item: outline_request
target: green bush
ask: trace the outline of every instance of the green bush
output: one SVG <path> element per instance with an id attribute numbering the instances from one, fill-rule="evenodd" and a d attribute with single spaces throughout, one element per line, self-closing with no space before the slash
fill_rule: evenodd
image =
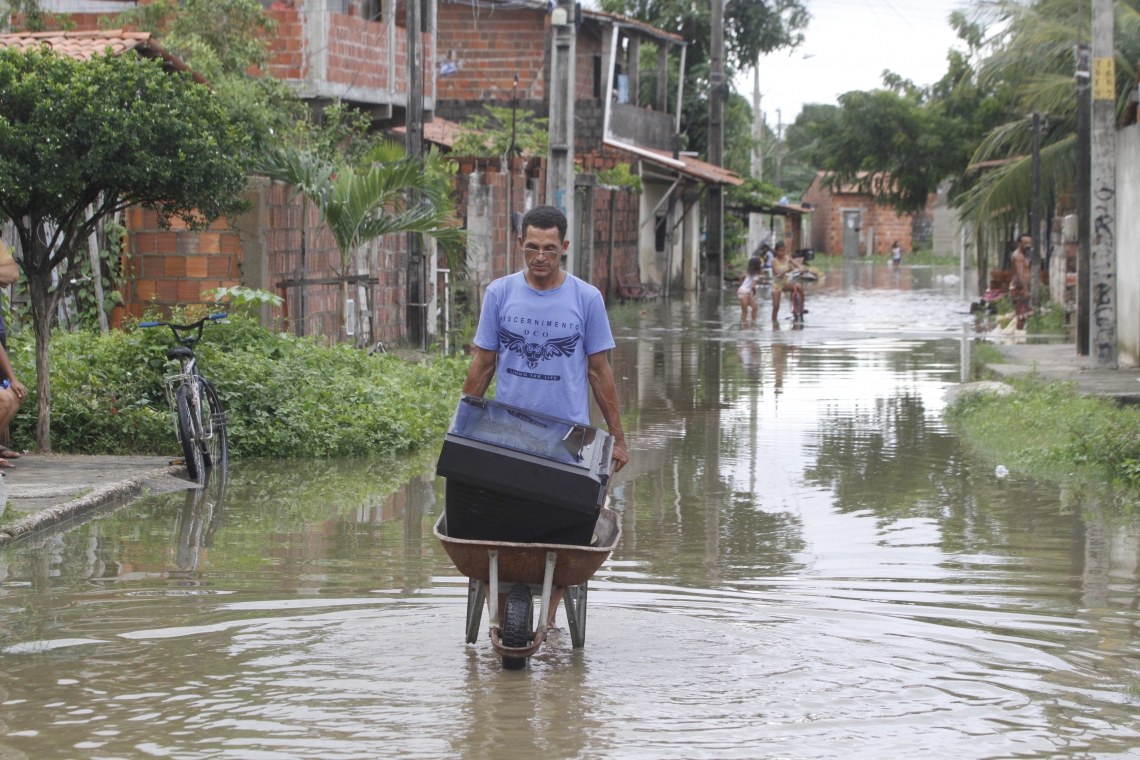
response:
<path id="1" fill-rule="evenodd" d="M 415 365 L 388 355 L 371 356 L 345 345 L 325 346 L 317 341 L 270 332 L 246 317 L 234 317 L 229 324 L 208 325 L 196 352 L 204 374 L 213 380 L 230 418 L 229 437 L 234 457 L 345 457 L 406 452 L 434 439 L 447 425 L 466 371 L 466 359 L 442 357 Z M 53 449 L 64 453 L 176 453 L 172 422 L 163 391 L 162 377 L 178 367 L 165 359 L 165 351 L 173 342 L 166 328 L 129 331 L 54 333 L 51 343 Z M 35 431 L 34 354 L 31 331 L 24 331 L 10 340 L 10 355 L 16 372 L 29 388 L 29 397 L 17 416 L 12 433 L 17 446 L 31 445 Z"/>

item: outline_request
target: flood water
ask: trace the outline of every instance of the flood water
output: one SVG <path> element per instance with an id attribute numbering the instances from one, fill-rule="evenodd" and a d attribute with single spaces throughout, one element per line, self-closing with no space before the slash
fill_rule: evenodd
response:
<path id="1" fill-rule="evenodd" d="M 568 634 L 555 635 L 524 671 L 503 672 L 483 633 L 475 646 L 463 643 L 466 585 L 431 534 L 445 488 L 431 473 L 431 453 L 401 461 L 239 463 L 223 489 L 155 496 L 0 554 L 0 758 L 518 758 L 964 758 L 1140 756 L 1137 534 L 1130 521 L 1112 520 L 1056 485 L 995 476 L 993 463 L 973 458 L 940 420 L 945 388 L 960 380 L 966 303 L 950 270 L 859 268 L 833 273 L 809 291 L 807 326 L 740 330 L 735 301 L 633 305 L 614 309 L 615 365 L 633 458 L 611 494 L 625 526 L 623 541 L 592 582 L 586 648 L 572 651 Z"/>

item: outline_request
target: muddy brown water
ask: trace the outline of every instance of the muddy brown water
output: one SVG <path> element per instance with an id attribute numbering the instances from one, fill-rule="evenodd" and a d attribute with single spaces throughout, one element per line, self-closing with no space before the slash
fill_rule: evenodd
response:
<path id="1" fill-rule="evenodd" d="M 614 309 L 615 365 L 634 458 L 612 493 L 624 522 L 624 541 L 592 582 L 586 649 L 573 651 L 567 634 L 555 635 L 524 672 L 502 672 L 483 634 L 476 646 L 463 643 L 465 586 L 430 533 L 444 497 L 427 454 L 397 461 L 241 463 L 222 489 L 152 497 L 0 554 L 0 758 L 372 758 L 376 757 L 885 758 L 1111 757 L 1140 755 L 1137 536 L 1131 522 L 1108 518 L 1054 484 L 995 477 L 994 464 L 971 456 L 940 420 L 945 388 L 959 379 L 965 302 L 950 270 L 854 267 L 811 287 L 807 327 L 737 329 L 737 306 L 684 301 Z"/>

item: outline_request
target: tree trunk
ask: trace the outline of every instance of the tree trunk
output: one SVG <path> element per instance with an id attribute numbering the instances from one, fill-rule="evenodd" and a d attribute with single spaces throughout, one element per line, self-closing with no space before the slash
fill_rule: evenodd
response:
<path id="1" fill-rule="evenodd" d="M 50 432 L 51 416 L 50 403 L 51 399 L 50 384 L 49 348 L 52 315 L 56 300 L 50 292 L 51 270 L 28 272 L 27 283 L 30 297 L 35 339 L 37 413 L 36 448 L 41 453 L 51 453 L 51 437 Z"/>
<path id="2" fill-rule="evenodd" d="M 340 306 L 341 318 L 340 322 L 339 341 L 343 342 L 348 340 L 347 323 L 349 310 L 348 307 L 348 286 L 347 282 L 341 281 Z M 343 270 L 347 275 L 347 267 Z"/>

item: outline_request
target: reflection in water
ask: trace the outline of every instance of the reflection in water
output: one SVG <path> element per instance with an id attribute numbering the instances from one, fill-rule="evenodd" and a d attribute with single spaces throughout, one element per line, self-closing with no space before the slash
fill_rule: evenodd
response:
<path id="1" fill-rule="evenodd" d="M 1137 715 L 1140 541 L 1133 523 L 1106 519 L 1090 498 L 1038 482 L 993 478 L 991 465 L 975 461 L 940 422 L 943 389 L 959 377 L 962 352 L 960 284 L 932 268 L 874 268 L 855 263 L 811 288 L 806 329 L 736 330 L 732 307 L 685 300 L 614 311 L 614 366 L 630 438 L 632 462 L 615 481 L 612 504 L 623 513 L 624 541 L 592 582 L 587 647 L 573 651 L 566 635 L 555 634 L 525 672 L 503 672 L 486 642 L 463 644 L 465 586 L 430 533 L 444 494 L 428 453 L 414 459 L 354 462 L 242 462 L 221 486 L 150 498 L 0 554 L 1 706 L 0 757 L 479 757 L 900 757 L 1080 757 L 1122 754 L 1139 745 Z"/>

